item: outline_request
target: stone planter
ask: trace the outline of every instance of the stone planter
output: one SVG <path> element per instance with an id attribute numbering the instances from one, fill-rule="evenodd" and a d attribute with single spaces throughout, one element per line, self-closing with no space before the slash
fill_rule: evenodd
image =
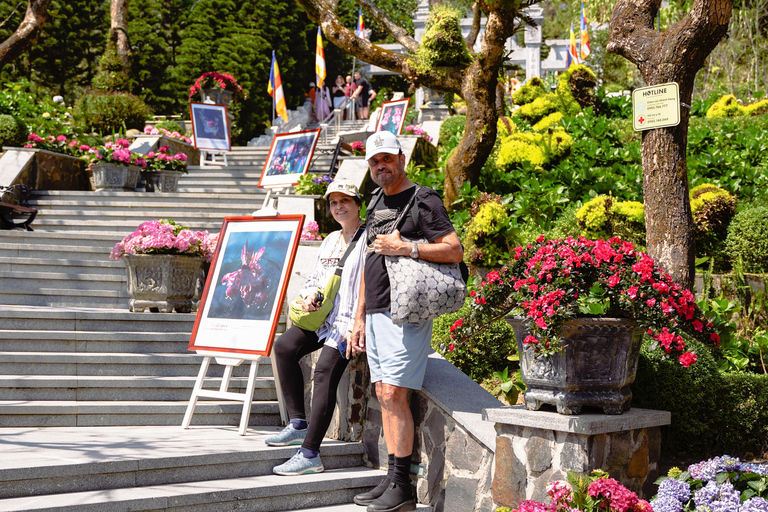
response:
<path id="1" fill-rule="evenodd" d="M 0 184 L 7 186 L 17 184 L 24 184 L 35 190 L 91 190 L 85 161 L 72 156 L 39 149 L 6 147 L 4 152 L 0 158 Z"/>
<path id="2" fill-rule="evenodd" d="M 200 161 L 200 151 L 193 146 L 180 140 L 160 135 L 137 135 L 133 140 L 129 148 L 130 151 L 145 155 L 152 151 L 156 152 L 161 147 L 166 145 L 169 146 L 169 154 L 184 153 L 187 157 L 187 164 L 193 166 L 199 165 Z"/>
<path id="3" fill-rule="evenodd" d="M 131 297 L 129 310 L 133 312 L 143 312 L 146 307 L 153 311 L 188 313 L 197 308 L 193 300 L 198 286 L 198 281 L 205 262 L 205 258 L 189 255 L 167 255 L 149 254 L 147 255 L 126 255 L 122 257 L 126 267 L 128 278 L 128 291 Z"/>
<path id="4" fill-rule="evenodd" d="M 131 165 L 132 166 L 119 165 L 111 163 L 98 163 L 92 165 L 93 179 L 93 186 L 96 191 L 109 190 L 127 190 L 132 191 L 136 188 L 140 171 L 140 167 Z"/>
<path id="5" fill-rule="evenodd" d="M 635 321 L 628 319 L 606 318 L 579 318 L 565 323 L 563 328 L 564 352 L 549 357 L 534 356 L 531 348 L 523 350 L 523 340 L 528 334 L 528 319 L 519 317 L 507 317 L 508 321 L 515 331 L 522 377 L 527 387 L 525 394 L 525 405 L 528 410 L 538 410 L 542 404 L 554 404 L 559 414 L 579 414 L 583 406 L 601 407 L 606 414 L 619 414 L 630 409 L 631 394 L 630 385 L 635 379 L 643 331 Z"/>
<path id="6" fill-rule="evenodd" d="M 146 192 L 177 192 L 178 186 L 178 182 L 183 173 L 179 171 L 162 170 L 164 171 L 142 171 L 141 175 L 144 180 Z"/>

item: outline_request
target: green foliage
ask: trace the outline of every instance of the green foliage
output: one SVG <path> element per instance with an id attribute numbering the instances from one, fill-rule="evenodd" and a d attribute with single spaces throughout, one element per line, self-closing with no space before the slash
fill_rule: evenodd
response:
<path id="1" fill-rule="evenodd" d="M 556 96 L 559 103 L 559 111 L 566 115 L 574 115 L 581 111 L 584 107 L 595 107 L 594 89 L 597 84 L 597 78 L 594 72 L 584 65 L 571 66 L 571 67 L 559 75 L 558 83 L 556 91 Z"/>
<path id="2" fill-rule="evenodd" d="M 159 129 L 162 128 L 171 132 L 177 132 L 183 135 L 185 132 L 184 128 L 179 124 L 174 121 L 168 120 L 159 122 L 154 126 Z"/>
<path id="3" fill-rule="evenodd" d="M 509 259 L 509 248 L 507 242 L 509 217 L 500 197 L 482 194 L 480 198 L 474 203 L 470 212 L 471 218 L 464 237 L 465 251 L 465 260 L 468 264 L 478 267 L 494 267 L 502 265 Z"/>
<path id="4" fill-rule="evenodd" d="M 762 100 L 746 106 L 742 106 L 734 95 L 730 94 L 724 96 L 713 104 L 707 111 L 706 117 L 728 117 L 745 116 L 760 115 L 768 112 L 768 99 Z"/>
<path id="5" fill-rule="evenodd" d="M 125 68 L 123 62 L 118 55 L 116 41 L 110 40 L 107 44 L 104 53 L 99 60 L 98 70 L 93 80 L 92 85 L 95 90 L 107 92 L 110 91 L 128 91 L 130 88 L 130 77 L 129 70 Z"/>
<path id="6" fill-rule="evenodd" d="M 436 68 L 447 66 L 467 65 L 470 61 L 470 55 L 461 33 L 460 22 L 461 13 L 447 4 L 437 4 L 431 7 L 424 34 L 415 55 L 416 59 L 415 69 L 420 73 L 426 74 L 432 72 Z"/>
<path id="7" fill-rule="evenodd" d="M 509 364 L 508 357 L 516 353 L 516 344 L 514 332 L 511 326 L 504 320 L 494 323 L 483 333 L 460 344 L 453 344 L 450 338 L 450 328 L 458 319 L 466 316 L 469 312 L 469 307 L 466 303 L 457 313 L 442 315 L 434 320 L 432 340 L 432 348 L 462 371 L 478 382 L 493 375 L 494 372 L 503 371 Z"/>
<path id="8" fill-rule="evenodd" d="M 537 169 L 542 169 L 564 156 L 572 146 L 573 140 L 564 129 L 560 128 L 546 133 L 536 133 L 532 132 L 522 133 L 516 133 L 506 138 L 502 143 L 495 162 L 498 169 L 502 172 L 510 167 L 519 167 L 526 164 Z"/>
<path id="9" fill-rule="evenodd" d="M 466 115 L 456 115 L 448 118 L 443 121 L 440 126 L 439 139 L 439 145 L 448 145 L 452 138 L 458 135 L 459 141 L 463 134 L 466 123 Z"/>
<path id="10" fill-rule="evenodd" d="M 502 383 L 493 391 L 494 395 L 502 394 L 507 403 L 514 405 L 517 401 L 520 393 L 524 393 L 526 389 L 526 385 L 523 383 L 520 370 L 518 370 L 516 374 L 509 375 L 509 368 L 505 367 L 503 371 L 499 372 L 493 372 L 493 376 Z"/>
<path id="11" fill-rule="evenodd" d="M 719 433 L 720 437 L 719 442 L 723 447 L 723 453 L 766 453 L 768 449 L 768 389 L 768 375 L 764 374 L 760 375 L 745 373 L 725 373 L 723 377 L 723 393 L 727 398 L 721 404 L 723 411 L 723 422 L 726 426 Z"/>
<path id="12" fill-rule="evenodd" d="M 697 257 L 708 257 L 713 258 L 716 271 L 726 270 L 731 267 L 725 251 L 725 243 L 728 227 L 736 211 L 737 198 L 725 190 L 710 184 L 703 184 L 693 188 L 690 192 L 690 201 L 694 224 L 694 233 L 696 240 L 696 249 Z"/>
<path id="13" fill-rule="evenodd" d="M 732 264 L 740 259 L 743 263 L 743 268 L 745 272 L 759 273 L 768 272 L 768 208 L 761 206 L 747 208 L 736 214 L 730 224 L 726 241 L 726 251 L 731 259 Z"/>
<path id="14" fill-rule="evenodd" d="M 97 92 L 91 92 L 80 97 L 73 108 L 73 119 L 76 128 L 82 131 L 94 131 L 100 133 L 112 133 L 124 129 L 143 129 L 146 120 L 150 114 L 148 107 L 141 99 L 128 93 L 116 92 L 105 93 Z"/>
<path id="15" fill-rule="evenodd" d="M 543 81 L 538 77 L 533 77 L 512 94 L 512 101 L 517 105 L 521 106 L 532 102 L 536 99 L 551 93 L 547 89 Z"/>
<path id="16" fill-rule="evenodd" d="M 599 196 L 584 204 L 576 213 L 577 224 L 584 230 L 581 235 L 591 239 L 606 239 L 616 236 L 623 240 L 631 242 L 642 249 L 645 245 L 645 224 L 643 204 L 635 201 L 620 201 L 610 196 Z"/>
<path id="17" fill-rule="evenodd" d="M 6 146 L 20 147 L 24 145 L 28 134 L 28 130 L 24 123 L 13 116 L 6 114 L 0 114 L 0 147 L 8 147 Z"/>

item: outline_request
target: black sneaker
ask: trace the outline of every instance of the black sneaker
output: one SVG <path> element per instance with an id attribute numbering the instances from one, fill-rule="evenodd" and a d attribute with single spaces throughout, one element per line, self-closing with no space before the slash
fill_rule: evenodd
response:
<path id="1" fill-rule="evenodd" d="M 410 486 L 404 488 L 398 485 L 394 482 L 390 482 L 386 490 L 381 496 L 370 503 L 367 508 L 367 512 L 403 512 L 416 510 L 416 504 Z"/>
<path id="2" fill-rule="evenodd" d="M 387 476 L 383 481 L 379 483 L 376 487 L 369 491 L 356 495 L 353 499 L 356 504 L 361 506 L 365 506 L 381 496 L 386 490 L 389 487 L 390 481 Z"/>

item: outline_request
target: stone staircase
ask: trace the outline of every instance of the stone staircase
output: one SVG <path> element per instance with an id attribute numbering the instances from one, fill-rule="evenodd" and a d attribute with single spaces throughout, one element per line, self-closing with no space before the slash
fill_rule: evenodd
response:
<path id="1" fill-rule="evenodd" d="M 263 438 L 278 430 L 281 422 L 270 362 L 260 362 L 247 436 L 236 435 L 242 406 L 236 402 L 200 399 L 188 431 L 180 427 L 202 357 L 186 350 L 196 314 L 129 313 L 124 263 L 107 258 L 112 247 L 141 222 L 156 218 L 171 218 L 191 228 L 218 231 L 225 216 L 249 214 L 260 207 L 265 193 L 256 186 L 269 148 L 235 148 L 228 155 L 229 166 L 194 167 L 181 179 L 178 193 L 36 191 L 31 204 L 40 211 L 31 232 L 0 231 L 0 446 L 5 456 L 0 461 L 0 511 L 102 511 L 363 510 L 350 504 L 353 495 L 378 483 L 383 473 L 363 466 L 363 447 L 358 443 L 327 441 L 321 451 L 326 473 L 297 478 L 272 476 L 271 468 L 291 456 L 296 449 L 264 446 Z M 317 153 L 311 169 L 317 173 L 336 156 L 335 145 Z M 247 363 L 235 369 L 229 391 L 243 392 L 247 379 Z M 218 388 L 223 367 L 212 365 L 206 385 Z"/>

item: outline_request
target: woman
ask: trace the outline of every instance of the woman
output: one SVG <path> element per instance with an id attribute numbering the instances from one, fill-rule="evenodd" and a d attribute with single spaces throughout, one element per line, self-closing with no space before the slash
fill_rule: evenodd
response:
<path id="1" fill-rule="evenodd" d="M 347 97 L 346 90 L 347 89 L 345 84 L 344 79 L 341 75 L 338 75 L 332 88 L 332 92 L 333 102 L 334 109 L 340 109 L 344 103 Z"/>
<path id="2" fill-rule="evenodd" d="M 266 439 L 266 444 L 272 446 L 302 445 L 299 450 L 290 460 L 272 469 L 277 475 L 296 475 L 322 472 L 324 468 L 319 455 L 319 447 L 331 421 L 336 401 L 337 387 L 348 363 L 351 346 L 348 342 L 354 322 L 360 281 L 365 255 L 365 227 L 360 218 L 362 199 L 356 186 L 347 180 L 336 180 L 329 185 L 325 196 L 332 215 L 343 228 L 328 235 L 322 243 L 314 269 L 307 279 L 300 293 L 303 298 L 302 310 L 311 311 L 318 309 L 313 301 L 318 288 L 323 289 L 358 231 L 359 235 L 343 267 L 340 287 L 334 301 L 334 307 L 318 331 L 307 331 L 293 325 L 277 339 L 273 347 L 280 384 L 290 422 L 281 432 Z M 304 355 L 322 349 L 314 371 L 314 389 L 311 416 L 307 423 L 304 407 L 304 384 L 299 361 Z"/>

